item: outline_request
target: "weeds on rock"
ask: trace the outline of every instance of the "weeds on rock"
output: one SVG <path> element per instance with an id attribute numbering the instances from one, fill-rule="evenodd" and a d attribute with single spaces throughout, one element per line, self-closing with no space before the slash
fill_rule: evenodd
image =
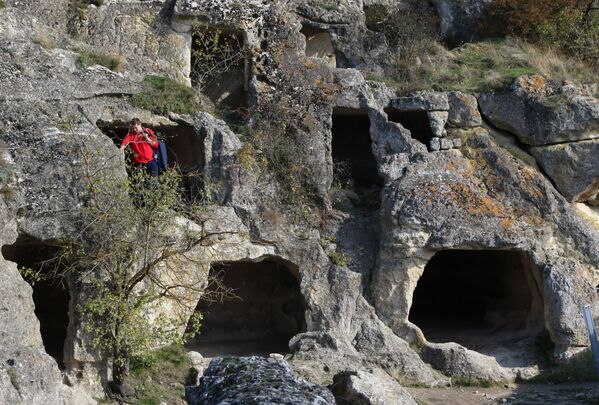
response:
<path id="1" fill-rule="evenodd" d="M 123 62 L 122 56 L 115 54 L 102 51 L 96 51 L 83 48 L 77 48 L 76 51 L 80 54 L 76 61 L 76 65 L 81 68 L 83 68 L 95 65 L 101 65 L 113 71 L 121 71 Z"/>
<path id="2" fill-rule="evenodd" d="M 345 266 L 351 263 L 352 260 L 350 255 L 338 249 L 338 250 L 335 251 L 329 254 L 329 258 L 333 264 L 337 265 L 338 266 Z"/>
<path id="3" fill-rule="evenodd" d="M 144 78 L 143 83 L 145 90 L 132 96 L 130 101 L 132 105 L 149 110 L 156 114 L 164 115 L 168 115 L 169 112 L 185 114 L 192 114 L 199 110 L 199 106 L 196 93 L 193 89 L 167 77 L 152 75 L 148 75 Z"/>
<path id="4" fill-rule="evenodd" d="M 33 39 L 32 42 L 41 46 L 45 49 L 48 50 L 52 49 L 56 47 L 56 45 L 52 39 L 53 38 L 50 37 L 46 34 L 42 33 L 38 33 Z"/>
<path id="5" fill-rule="evenodd" d="M 591 349 L 586 349 L 574 356 L 565 364 L 560 365 L 543 370 L 539 375 L 529 380 L 529 382 L 536 383 L 548 383 L 585 382 L 599 381 L 599 377 L 596 370 L 593 360 Z"/>

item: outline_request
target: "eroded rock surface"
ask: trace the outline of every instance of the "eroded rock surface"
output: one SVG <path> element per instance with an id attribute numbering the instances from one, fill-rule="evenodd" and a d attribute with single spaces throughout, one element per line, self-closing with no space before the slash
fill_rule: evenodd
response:
<path id="1" fill-rule="evenodd" d="M 418 92 L 400 95 L 383 83 L 367 79 L 389 65 L 389 46 L 382 33 L 367 27 L 367 7 L 394 5 L 387 1 L 296 2 L 251 0 L 242 7 L 235 0 L 127 2 L 112 1 L 80 11 L 68 9 L 65 0 L 53 0 L 43 3 L 9 1 L 0 14 L 0 133 L 7 163 L 14 178 L 8 183 L 13 205 L 0 210 L 4 225 L 0 239 L 6 245 L 19 238 L 49 244 L 77 232 L 85 158 L 108 176 L 125 176 L 125 163 L 106 129 L 123 130 L 134 115 L 150 126 L 184 130 L 193 146 L 179 150 L 181 156 L 193 149 L 191 166 L 201 174 L 190 187 L 206 204 L 205 216 L 195 221 L 179 218 L 160 237 L 178 247 L 189 233 L 214 233 L 204 245 L 195 247 L 174 273 L 165 267 L 164 280 L 183 277 L 205 287 L 211 265 L 274 263 L 289 271 L 301 298 L 299 308 L 273 308 L 293 316 L 299 331 L 289 342 L 288 362 L 298 375 L 321 385 L 332 384 L 334 376 L 348 369 L 370 368 L 398 391 L 398 383 L 445 387 L 454 378 L 509 380 L 535 369 L 535 358 L 502 354 L 522 345 L 470 348 L 469 330 L 456 323 L 458 343 L 444 325 L 430 329 L 411 316 L 417 285 L 437 256 L 457 250 L 466 259 L 477 252 L 514 253 L 506 262 L 526 274 L 525 293 L 494 298 L 484 297 L 473 305 L 488 308 L 482 315 L 463 312 L 465 324 L 474 319 L 495 337 L 506 328 L 517 329 L 519 342 L 527 342 L 542 334 L 554 343 L 556 359 L 565 360 L 588 341 L 579 308 L 588 302 L 598 314 L 599 230 L 567 201 L 595 202 L 598 186 L 595 154 L 599 112 L 593 88 L 580 88 L 535 77 L 519 78 L 509 89 L 479 96 L 456 92 Z M 13 264 L 4 261 L 1 325 L 0 403 L 86 403 L 89 398 L 62 384 L 62 380 L 100 396 L 110 374 L 79 325 L 74 309 L 85 289 L 73 290 L 63 375 L 43 349 L 29 288 Z M 199 23 L 240 34 L 247 47 L 240 111 L 250 116 L 243 125 L 221 119 L 208 102 L 193 114 L 157 114 L 131 105 L 130 96 L 141 91 L 146 74 L 167 75 L 189 86 L 193 29 Z M 272 369 L 306 389 L 307 401 L 333 403 L 327 390 L 297 380 L 286 363 L 256 359 L 213 363 L 200 390 L 214 400 L 242 395 L 234 382 L 245 368 Z M 472 38 L 477 20 L 487 2 L 462 2 L 436 0 L 445 36 L 458 42 Z M 120 73 L 96 64 L 85 68 L 77 62 L 82 48 L 120 53 L 124 60 Z M 369 374 L 357 374 L 349 384 L 374 404 L 379 393 Z M 521 154 L 514 154 L 484 128 L 486 123 L 514 134 Z M 490 285 L 511 285 L 499 268 L 496 282 L 474 277 L 462 283 L 490 295 Z M 305 195 L 289 197 L 288 163 L 302 166 L 293 176 L 301 177 Z M 275 125 L 257 132 L 261 137 L 276 133 L 271 145 L 256 147 L 252 124 L 269 118 Z M 368 175 L 338 179 L 339 155 Z M 314 31 L 327 37 L 327 55 L 311 52 L 308 43 Z M 175 316 L 171 307 L 159 301 L 150 309 L 153 315 Z M 474 272 L 490 278 L 489 264 L 475 261 Z M 544 173 L 519 158 L 530 150 Z M 338 137 L 360 140 L 338 153 Z M 199 302 L 200 290 L 184 296 L 191 303 Z M 216 385 L 221 377 L 232 383 L 226 391 Z M 39 38 L 51 39 L 53 46 L 43 47 Z M 296 148 L 277 160 L 290 144 Z"/>
<path id="2" fill-rule="evenodd" d="M 332 405 L 336 403 L 331 392 L 325 388 L 310 383 L 295 376 L 290 366 L 284 360 L 269 359 L 257 357 L 244 357 L 240 358 L 217 358 L 213 359 L 201 378 L 199 386 L 186 388 L 186 399 L 190 405 L 229 403 L 255 403 Z"/>

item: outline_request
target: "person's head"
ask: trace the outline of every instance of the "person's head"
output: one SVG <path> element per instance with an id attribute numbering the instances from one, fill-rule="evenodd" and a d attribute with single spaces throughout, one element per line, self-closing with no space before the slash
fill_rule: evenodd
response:
<path id="1" fill-rule="evenodd" d="M 142 123 L 140 119 L 138 118 L 133 118 L 130 122 L 130 132 L 137 133 L 138 133 L 142 131 Z"/>

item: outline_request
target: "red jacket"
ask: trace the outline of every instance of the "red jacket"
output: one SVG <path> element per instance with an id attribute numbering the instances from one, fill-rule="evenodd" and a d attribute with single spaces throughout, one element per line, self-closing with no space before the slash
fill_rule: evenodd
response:
<path id="1" fill-rule="evenodd" d="M 141 133 L 137 134 L 129 132 L 123 139 L 120 146 L 125 146 L 130 144 L 132 149 L 134 162 L 139 163 L 146 163 L 153 160 L 153 151 L 159 147 L 159 143 L 152 129 L 147 128 L 143 128 L 148 134 L 153 143 L 149 144 Z"/>

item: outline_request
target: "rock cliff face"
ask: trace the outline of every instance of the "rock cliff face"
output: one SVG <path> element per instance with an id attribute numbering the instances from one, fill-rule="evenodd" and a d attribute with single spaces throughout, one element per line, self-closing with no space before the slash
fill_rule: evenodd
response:
<path id="1" fill-rule="evenodd" d="M 174 244 L 186 233 L 202 227 L 223 235 L 193 250 L 179 272 L 205 286 L 212 267 L 237 263 L 242 285 L 244 272 L 281 271 L 281 281 L 268 280 L 274 291 L 298 291 L 300 296 L 256 315 L 250 301 L 267 302 L 255 289 L 246 308 L 222 317 L 257 319 L 267 316 L 273 333 L 286 333 L 287 359 L 297 374 L 319 385 L 343 380 L 345 396 L 372 389 L 372 378 L 380 378 L 391 391 L 402 392 L 398 383 L 443 386 L 455 377 L 503 381 L 536 374 L 538 362 L 527 348 L 539 336 L 548 336 L 555 348 L 553 355 L 564 361 L 588 343 L 580 308 L 588 303 L 598 315 L 599 235 L 593 210 L 578 211 L 571 202 L 597 204 L 599 170 L 594 154 L 599 128 L 597 91 L 529 76 L 517 80 L 506 90 L 478 95 L 455 92 L 417 92 L 400 95 L 382 83 L 365 79 L 366 72 L 382 71 L 388 49 L 366 25 L 365 7 L 390 3 L 383 1 L 237 1 L 231 0 L 105 1 L 102 6 L 77 7 L 65 0 L 39 2 L 8 0 L 0 15 L 0 134 L 4 146 L 0 241 L 4 244 L 0 289 L 0 403 L 85 404 L 100 396 L 110 373 L 81 330 L 75 309 L 81 292 L 72 286 L 68 308 L 68 326 L 58 365 L 45 351 L 30 287 L 17 272 L 18 256 L 9 252 L 31 243 L 50 247 L 75 234 L 85 165 L 105 169 L 108 176 L 125 176 L 125 164 L 108 130 L 120 130 L 136 115 L 148 126 L 189 136 L 172 144 L 177 158 L 201 171 L 201 181 L 194 185 L 210 203 L 207 222 L 199 224 L 181 218 L 168 232 Z M 159 115 L 131 104 L 131 96 L 142 91 L 145 75 L 162 75 L 193 86 L 194 29 L 199 25 L 241 37 L 247 49 L 239 87 L 222 91 L 216 85 L 196 113 Z M 470 31 L 456 32 L 464 18 L 473 26 L 485 2 L 435 1 L 444 33 L 458 42 L 472 38 Z M 118 73 L 100 65 L 82 66 L 76 62 L 83 49 L 111 51 L 123 56 L 123 69 Z M 236 107 L 248 115 L 247 127 L 263 129 L 249 134 L 237 124 L 219 118 L 218 105 L 237 90 Z M 206 326 L 228 338 L 257 335 L 250 322 L 227 332 L 216 323 Z M 289 176 L 282 172 L 290 161 L 302 169 Z M 283 166 L 266 164 L 286 152 Z M 295 178 L 308 194 L 295 194 Z M 202 293 L 192 293 L 187 299 L 200 302 Z M 157 306 L 155 310 L 169 317 L 169 308 Z"/>

